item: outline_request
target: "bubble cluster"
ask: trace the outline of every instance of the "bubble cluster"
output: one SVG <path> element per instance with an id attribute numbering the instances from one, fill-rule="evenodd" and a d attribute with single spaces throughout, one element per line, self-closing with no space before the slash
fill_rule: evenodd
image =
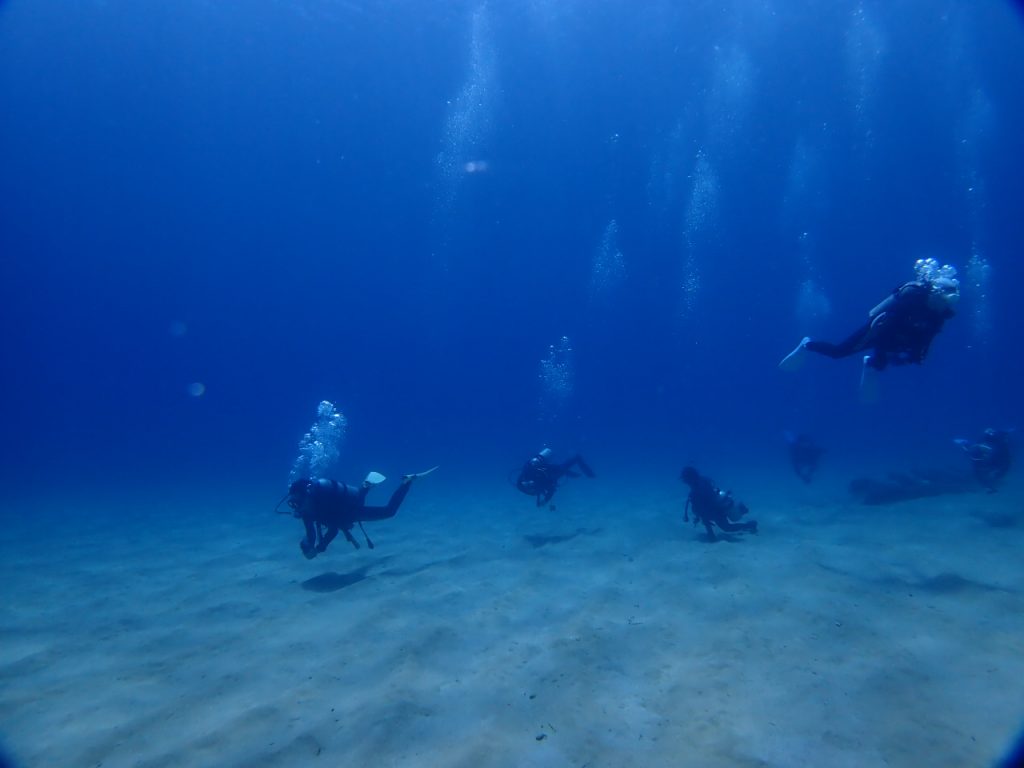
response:
<path id="1" fill-rule="evenodd" d="M 918 280 L 925 282 L 931 283 L 939 279 L 944 279 L 953 281 L 957 286 L 960 282 L 956 279 L 957 273 L 956 268 L 951 265 L 947 264 L 940 266 L 937 260 L 929 257 L 930 258 L 918 259 L 914 265 L 914 270 Z"/>
<path id="2" fill-rule="evenodd" d="M 621 282 L 625 273 L 624 257 L 618 245 L 619 231 L 616 219 L 611 219 L 606 226 L 600 244 L 597 249 L 594 258 L 591 277 L 591 298 L 597 300 L 607 297 Z"/>
<path id="3" fill-rule="evenodd" d="M 660 213 L 666 213 L 676 201 L 677 193 L 677 177 L 682 175 L 682 171 L 686 165 L 686 140 L 682 121 L 678 120 L 668 136 L 664 146 L 655 151 L 650 160 L 646 187 L 648 204 Z"/>
<path id="4" fill-rule="evenodd" d="M 969 98 L 969 103 L 959 123 L 959 138 L 957 156 L 960 167 L 961 183 L 970 221 L 972 234 L 976 242 L 983 235 L 985 228 L 985 213 L 987 206 L 986 181 L 981 169 L 984 165 L 983 157 L 993 130 L 994 120 L 993 107 L 986 93 L 981 88 L 973 88 Z"/>
<path id="5" fill-rule="evenodd" d="M 490 133 L 493 103 L 495 63 L 486 7 L 484 3 L 473 14 L 471 24 L 469 74 L 458 95 L 449 103 L 444 132 L 443 148 L 437 157 L 436 162 L 441 179 L 438 204 L 443 209 L 450 208 L 455 201 L 465 175 L 488 171 L 489 164 L 485 157 L 485 142 Z"/>
<path id="6" fill-rule="evenodd" d="M 987 260 L 975 251 L 966 265 L 966 290 L 971 303 L 971 315 L 974 338 L 976 342 L 983 344 L 987 342 L 992 329 L 990 302 L 991 278 L 991 267 Z"/>
<path id="7" fill-rule="evenodd" d="M 562 336 L 557 343 L 549 346 L 547 355 L 541 360 L 539 376 L 542 390 L 540 403 L 541 421 L 556 421 L 561 414 L 573 390 L 575 377 L 571 342 L 567 336 Z"/>
<path id="8" fill-rule="evenodd" d="M 805 230 L 821 217 L 828 209 L 827 179 L 828 175 L 820 148 L 812 147 L 802 136 L 795 143 L 789 165 L 783 201 L 783 224 L 788 230 L 801 232 Z"/>
<path id="9" fill-rule="evenodd" d="M 710 225 L 717 208 L 719 196 L 719 182 L 717 174 L 704 151 L 698 151 L 692 176 L 692 185 L 684 220 L 686 233 L 691 237 L 704 230 Z"/>
<path id="10" fill-rule="evenodd" d="M 750 57 L 745 51 L 737 46 L 714 46 L 714 67 L 706 107 L 709 140 L 713 141 L 715 149 L 724 152 L 729 151 L 736 146 L 735 138 L 741 133 L 750 109 L 753 86 L 753 68 Z"/>
<path id="11" fill-rule="evenodd" d="M 847 65 L 853 93 L 853 104 L 855 119 L 865 148 L 869 148 L 873 142 L 871 123 L 871 115 L 874 90 L 878 78 L 885 49 L 885 39 L 879 28 L 864 8 L 863 3 L 858 3 L 852 14 L 851 23 L 846 40 L 846 51 Z"/>
<path id="12" fill-rule="evenodd" d="M 831 313 L 831 302 L 817 283 L 812 279 L 807 279 L 801 283 L 798 294 L 796 314 L 801 328 L 806 330 L 814 328 L 823 319 Z"/>
<path id="13" fill-rule="evenodd" d="M 347 428 L 347 421 L 344 415 L 336 409 L 332 402 L 324 400 L 318 405 L 316 421 L 300 441 L 298 455 L 289 476 L 289 484 L 301 478 L 315 478 L 328 476 L 331 466 L 338 458 L 341 443 Z"/>
<path id="14" fill-rule="evenodd" d="M 700 272 L 695 252 L 697 241 L 712 224 L 717 209 L 719 196 L 719 183 L 717 174 L 704 152 L 699 150 L 692 175 L 692 186 L 684 218 L 684 235 L 686 246 L 686 256 L 683 275 L 682 295 L 683 311 L 688 316 L 694 310 L 701 283 Z"/>

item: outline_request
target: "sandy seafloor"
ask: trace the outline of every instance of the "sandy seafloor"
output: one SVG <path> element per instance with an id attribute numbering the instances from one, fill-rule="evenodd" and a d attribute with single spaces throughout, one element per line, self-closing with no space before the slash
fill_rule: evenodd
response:
<path id="1" fill-rule="evenodd" d="M 309 563 L 299 554 L 300 523 L 268 512 L 274 500 L 223 489 L 175 498 L 151 493 L 123 499 L 43 498 L 6 505 L 0 539 L 3 609 L 0 621 L 0 733 L 20 766 L 521 766 L 984 766 L 999 756 L 1024 720 L 1024 516 L 1021 487 L 879 507 L 853 506 L 838 479 L 805 489 L 790 477 L 745 494 L 762 526 L 759 536 L 711 544 L 681 520 L 682 487 L 672 481 L 640 492 L 626 482 L 573 480 L 556 496 L 557 511 L 539 510 L 505 486 L 466 488 L 439 473 L 415 486 L 397 519 L 370 527 L 377 549 L 353 551 L 340 537 L 326 554 Z"/>

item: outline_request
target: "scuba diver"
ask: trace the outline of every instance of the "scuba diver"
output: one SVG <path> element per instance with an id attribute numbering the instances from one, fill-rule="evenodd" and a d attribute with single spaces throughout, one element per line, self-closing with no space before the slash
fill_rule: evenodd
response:
<path id="1" fill-rule="evenodd" d="M 1010 468 L 1011 456 L 1009 437 L 1011 430 L 989 428 L 984 431 L 982 439 L 974 443 L 965 439 L 958 438 L 953 441 L 961 447 L 970 459 L 975 476 L 989 493 L 994 493 Z"/>
<path id="2" fill-rule="evenodd" d="M 959 297 L 959 283 L 954 266 L 946 265 L 939 267 L 936 259 L 918 259 L 914 266 L 918 278 L 903 284 L 869 312 L 867 322 L 842 342 L 835 344 L 805 337 L 795 349 L 780 362 L 779 367 L 788 371 L 797 370 L 802 364 L 808 351 L 836 359 L 864 352 L 861 382 L 861 390 L 865 399 L 872 400 L 876 396 L 874 375 L 890 365 L 920 364 L 924 361 L 934 337 L 940 332 L 946 320 L 953 317 Z"/>
<path id="3" fill-rule="evenodd" d="M 686 507 L 683 511 L 683 522 L 690 522 L 689 511 L 693 508 L 693 524 L 703 523 L 712 542 L 717 541 L 713 523 L 729 534 L 741 531 L 758 534 L 758 520 L 739 521 L 749 510 L 746 505 L 732 498 L 732 492 L 727 493 L 715 486 L 710 477 L 703 476 L 692 467 L 683 467 L 683 471 L 679 475 L 680 479 L 690 486 L 690 494 L 686 499 Z"/>
<path id="4" fill-rule="evenodd" d="M 589 478 L 594 478 L 595 474 L 579 454 L 561 463 L 551 462 L 551 450 L 546 447 L 524 464 L 515 483 L 517 489 L 523 493 L 536 497 L 536 505 L 539 507 L 549 503 L 557 488 L 559 481 L 564 477 L 578 477 L 579 473 L 573 471 L 576 466 Z"/>
<path id="5" fill-rule="evenodd" d="M 736 501 L 729 492 L 724 492 L 717 488 L 709 478 L 701 475 L 693 466 L 686 466 L 682 471 L 680 477 L 690 488 L 684 511 L 684 522 L 689 522 L 689 510 L 693 510 L 694 524 L 703 523 L 711 541 L 717 540 L 713 527 L 714 524 L 726 533 L 743 532 L 758 533 L 758 521 L 737 522 L 750 511 L 745 504 Z"/>
<path id="6" fill-rule="evenodd" d="M 364 500 L 372 487 L 387 479 L 378 472 L 370 472 L 358 488 L 327 478 L 301 478 L 292 483 L 287 494 L 279 501 L 275 511 L 286 499 L 294 517 L 301 519 L 305 527 L 305 537 L 298 543 L 306 559 L 311 559 L 324 552 L 340 530 L 348 541 L 358 550 L 359 544 L 351 533 L 354 524 L 359 524 L 369 548 L 375 547 L 362 526 L 363 522 L 386 519 L 395 516 L 415 479 L 430 474 L 438 467 L 420 473 L 405 475 L 386 506 L 367 506 Z"/>
<path id="7" fill-rule="evenodd" d="M 796 434 L 786 431 L 784 435 L 789 451 L 790 461 L 795 472 L 805 484 L 811 483 L 819 461 L 824 449 L 819 446 L 809 437 L 803 433 Z"/>

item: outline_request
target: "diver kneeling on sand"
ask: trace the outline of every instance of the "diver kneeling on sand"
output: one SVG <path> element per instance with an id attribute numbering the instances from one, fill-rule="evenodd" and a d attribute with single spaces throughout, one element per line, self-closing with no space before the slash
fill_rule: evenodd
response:
<path id="1" fill-rule="evenodd" d="M 525 494 L 535 496 L 538 507 L 549 503 L 557 488 L 559 481 L 564 477 L 579 477 L 578 473 L 572 470 L 578 466 L 583 474 L 592 479 L 596 475 L 579 454 L 561 463 L 551 462 L 551 450 L 545 447 L 539 453 L 524 464 L 515 483 L 517 489 Z"/>
<path id="2" fill-rule="evenodd" d="M 802 433 L 794 433 L 788 431 L 784 433 L 784 438 L 787 444 L 790 460 L 793 470 L 804 483 L 810 484 L 817 469 L 821 455 L 825 450 L 815 443 L 812 438 Z"/>
<path id="3" fill-rule="evenodd" d="M 953 441 L 962 448 L 969 458 L 976 478 L 990 493 L 994 493 L 1010 469 L 1011 461 L 1010 434 L 1013 430 L 989 428 L 984 431 L 982 438 L 975 442 L 960 438 Z"/>
<path id="4" fill-rule="evenodd" d="M 362 526 L 364 522 L 387 519 L 395 516 L 414 479 L 434 472 L 435 467 L 422 473 L 405 475 L 386 506 L 367 506 L 364 501 L 369 490 L 386 479 L 381 473 L 370 472 L 358 488 L 327 478 L 308 479 L 301 478 L 292 483 L 287 494 L 279 501 L 275 511 L 285 499 L 291 508 L 293 516 L 302 520 L 307 535 L 299 542 L 300 548 L 307 559 L 312 559 L 319 553 L 323 553 L 340 530 L 355 549 L 360 547 L 351 532 L 355 524 L 359 524 L 369 548 L 375 547 Z"/>
<path id="5" fill-rule="evenodd" d="M 724 492 L 717 488 L 709 478 L 700 474 L 693 466 L 686 466 L 681 473 L 681 480 L 688 485 L 690 490 L 684 511 L 684 522 L 689 522 L 689 512 L 692 508 L 694 526 L 702 522 L 711 541 L 716 541 L 713 524 L 726 533 L 743 532 L 758 533 L 758 521 L 737 522 L 750 511 L 745 504 L 736 501 L 730 492 Z"/>

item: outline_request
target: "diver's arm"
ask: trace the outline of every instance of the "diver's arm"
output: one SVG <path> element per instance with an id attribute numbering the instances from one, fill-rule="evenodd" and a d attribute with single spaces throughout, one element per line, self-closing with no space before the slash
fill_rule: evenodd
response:
<path id="1" fill-rule="evenodd" d="M 869 311 L 869 317 L 872 321 L 890 309 L 897 300 L 902 287 L 898 287 L 884 299 Z"/>
<path id="2" fill-rule="evenodd" d="M 705 518 L 703 522 L 710 540 L 714 541 L 717 540 L 711 521 Z"/>
<path id="3" fill-rule="evenodd" d="M 317 544 L 317 532 L 313 519 L 308 517 L 302 518 L 306 535 L 305 540 L 311 548 Z"/>
<path id="4" fill-rule="evenodd" d="M 322 535 L 320 540 L 316 547 L 318 552 L 324 552 L 326 549 L 336 536 L 338 532 L 338 527 L 335 525 L 328 525 L 326 532 Z"/>
<path id="5" fill-rule="evenodd" d="M 317 536 L 314 521 L 309 517 L 302 518 L 305 529 L 306 537 L 299 541 L 300 550 L 307 559 L 313 559 L 316 555 L 316 540 Z"/>
<path id="6" fill-rule="evenodd" d="M 925 360 L 935 336 L 941 331 L 945 320 L 940 318 L 933 322 L 926 329 L 921 329 L 916 352 L 916 362 L 921 363 Z"/>
<path id="7" fill-rule="evenodd" d="M 532 478 L 530 463 L 528 461 L 522 468 L 516 481 L 516 488 L 524 493 L 532 494 L 534 482 Z"/>
<path id="8" fill-rule="evenodd" d="M 884 315 L 894 312 L 899 314 L 908 310 L 910 305 L 917 301 L 926 300 L 929 289 L 920 282 L 913 281 L 903 284 L 894 289 L 890 295 L 872 309 L 869 313 L 869 317 L 872 322 Z"/>

